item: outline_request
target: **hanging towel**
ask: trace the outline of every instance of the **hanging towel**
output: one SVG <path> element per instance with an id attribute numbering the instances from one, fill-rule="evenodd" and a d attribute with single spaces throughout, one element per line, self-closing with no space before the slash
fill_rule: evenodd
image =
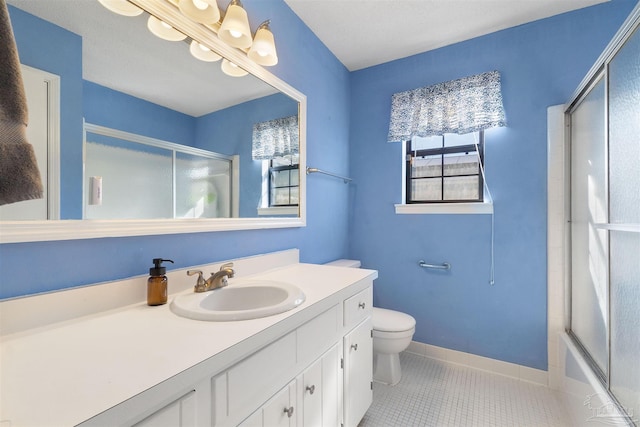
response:
<path id="1" fill-rule="evenodd" d="M 26 129 L 28 118 L 26 101 L 18 56 L 7 7 L 5 0 L 0 0 L 0 205 L 8 204 L 31 199 L 38 199 L 43 197 L 43 187 L 33 148 L 27 141 L 26 134 Z"/>

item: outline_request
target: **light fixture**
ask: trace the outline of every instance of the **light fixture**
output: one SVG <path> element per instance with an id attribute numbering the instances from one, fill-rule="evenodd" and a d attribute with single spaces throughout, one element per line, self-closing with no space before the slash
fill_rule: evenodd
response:
<path id="1" fill-rule="evenodd" d="M 224 58 L 222 62 L 221 67 L 222 71 L 226 74 L 233 77 L 240 77 L 244 76 L 249 73 L 234 63 Z"/>
<path id="2" fill-rule="evenodd" d="M 277 64 L 278 60 L 274 38 L 270 28 L 268 20 L 259 25 L 253 38 L 249 24 L 247 13 L 240 0 L 231 0 L 228 5 L 223 19 L 218 30 L 217 25 L 220 20 L 220 11 L 217 5 L 217 0 L 169 0 L 180 9 L 181 14 L 193 21 L 203 24 L 208 25 L 210 30 L 218 34 L 218 38 L 230 46 L 242 50 L 254 63 L 265 66 L 272 66 Z M 147 21 L 147 27 L 154 35 L 165 40 L 174 41 L 181 41 L 186 39 L 187 35 L 151 14 Z M 128 0 L 98 0 L 104 7 L 115 13 L 126 16 L 138 16 L 145 11 Z M 220 60 L 221 56 L 195 40 L 191 40 L 190 45 L 190 52 L 195 58 L 207 62 L 214 62 Z M 246 76 L 248 72 L 226 58 L 221 65 L 222 71 L 227 75 L 237 77 Z"/>
<path id="3" fill-rule="evenodd" d="M 273 34 L 270 29 L 269 25 L 270 21 L 268 20 L 259 25 L 257 30 L 250 49 L 246 55 L 255 62 L 261 65 L 270 66 L 276 65 L 278 61 Z"/>
<path id="4" fill-rule="evenodd" d="M 154 16 L 150 16 L 147 22 L 147 26 L 150 31 L 156 36 L 165 40 L 172 41 L 180 41 L 185 39 L 186 35 L 178 31 L 168 24 L 160 20 Z"/>
<path id="5" fill-rule="evenodd" d="M 228 6 L 225 15 L 218 33 L 219 38 L 231 46 L 242 49 L 251 47 L 252 39 L 247 14 L 239 0 L 232 0 Z"/>
<path id="6" fill-rule="evenodd" d="M 131 3 L 126 0 L 98 0 L 104 7 L 113 12 L 125 16 L 132 17 L 137 16 L 143 13 L 143 10 Z"/>
<path id="7" fill-rule="evenodd" d="M 213 24 L 219 21 L 220 17 L 220 12 L 217 6 L 216 0 L 179 0 L 178 5 L 180 11 L 190 19 L 196 22 L 204 24 Z"/>
<path id="8" fill-rule="evenodd" d="M 220 60 L 222 57 L 214 52 L 210 49 L 193 39 L 190 44 L 190 53 L 196 58 L 203 61 L 208 62 L 214 62 Z"/>

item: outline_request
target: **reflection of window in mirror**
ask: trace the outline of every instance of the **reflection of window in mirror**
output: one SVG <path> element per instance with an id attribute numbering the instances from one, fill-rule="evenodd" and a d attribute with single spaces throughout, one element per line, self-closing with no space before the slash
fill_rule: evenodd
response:
<path id="1" fill-rule="evenodd" d="M 263 171 L 263 188 L 261 201 L 261 205 L 258 209 L 259 215 L 298 215 L 299 189 L 299 155 L 288 155 L 262 161 Z"/>

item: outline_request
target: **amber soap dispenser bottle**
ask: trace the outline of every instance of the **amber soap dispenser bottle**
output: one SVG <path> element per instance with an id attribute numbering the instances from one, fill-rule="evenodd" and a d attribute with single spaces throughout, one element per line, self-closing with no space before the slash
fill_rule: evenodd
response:
<path id="1" fill-rule="evenodd" d="M 164 262 L 173 262 L 173 260 L 157 258 L 158 259 L 153 259 L 154 267 L 149 269 L 150 276 L 147 283 L 147 304 L 150 306 L 154 306 L 166 304 L 168 292 L 168 280 L 165 274 L 166 272 L 166 268 L 160 265 Z"/>

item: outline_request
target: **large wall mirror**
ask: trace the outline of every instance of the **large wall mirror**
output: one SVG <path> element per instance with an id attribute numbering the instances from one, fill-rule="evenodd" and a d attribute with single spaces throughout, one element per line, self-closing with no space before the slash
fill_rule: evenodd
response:
<path id="1" fill-rule="evenodd" d="M 305 222 L 305 173 L 306 133 L 306 97 L 246 57 L 245 53 L 223 44 L 210 27 L 194 23 L 181 15 L 173 0 L 130 0 L 146 12 L 130 18 L 107 10 L 96 0 L 7 0 L 26 85 L 42 86 L 43 95 L 28 96 L 30 119 L 30 141 L 35 147 L 43 138 L 47 140 L 41 170 L 47 190 L 47 199 L 33 203 L 34 209 L 8 205 L 0 209 L 0 243 L 13 242 L 304 226 Z M 295 129 L 299 153 L 284 158 L 253 160 L 252 147 L 256 125 L 288 123 L 288 130 Z M 181 41 L 167 41 L 154 36 L 146 27 L 150 15 L 162 19 L 187 37 Z M 247 72 L 245 76 L 231 76 L 221 71 L 221 60 L 211 62 L 196 59 L 190 51 L 194 48 L 213 56 L 218 54 Z"/>

